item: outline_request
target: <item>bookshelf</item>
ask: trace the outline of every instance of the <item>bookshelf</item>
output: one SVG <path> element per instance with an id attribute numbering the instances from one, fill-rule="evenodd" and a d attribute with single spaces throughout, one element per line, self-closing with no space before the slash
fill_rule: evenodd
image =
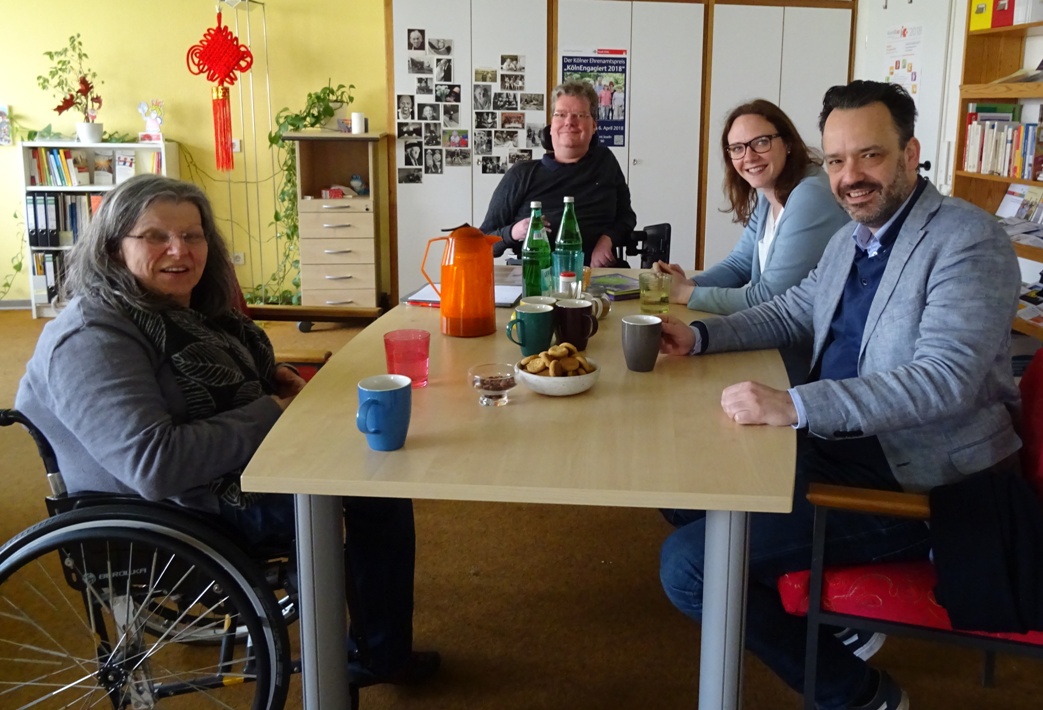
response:
<path id="1" fill-rule="evenodd" d="M 59 294 L 65 256 L 84 228 L 95 203 L 120 180 L 130 175 L 153 172 L 179 178 L 179 149 L 177 143 L 170 141 L 155 143 L 82 143 L 74 141 L 29 141 L 20 144 L 22 161 L 26 232 L 25 237 L 29 254 L 30 301 L 33 318 L 55 317 L 63 305 Z M 112 184 L 101 184 L 105 173 L 110 173 Z M 57 161 L 64 157 L 64 166 Z"/>
<path id="2" fill-rule="evenodd" d="M 988 82 L 1008 75 L 1022 68 L 1025 58 L 1025 41 L 1027 37 L 1043 36 L 1043 22 L 1034 22 L 1017 25 L 971 31 L 969 25 L 971 7 L 968 7 L 962 77 L 959 96 L 961 117 L 957 145 L 956 166 L 963 166 L 966 143 L 968 107 L 970 103 L 983 101 L 1012 102 L 1028 99 L 1043 100 L 1043 82 L 1031 82 L 992 84 Z M 1002 200 L 1009 184 L 1042 185 L 1039 181 L 978 173 L 956 169 L 953 178 L 953 195 L 973 203 L 993 214 Z M 1013 329 L 1043 342 L 1043 328 L 1017 317 L 1013 324 Z M 1014 244 L 1018 257 L 1043 263 L 1043 249 Z"/>

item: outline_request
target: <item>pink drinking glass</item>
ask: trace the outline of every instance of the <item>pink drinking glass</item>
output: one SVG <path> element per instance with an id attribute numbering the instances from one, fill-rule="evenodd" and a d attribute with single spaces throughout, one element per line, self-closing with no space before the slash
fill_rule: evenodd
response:
<path id="1" fill-rule="evenodd" d="M 389 374 L 399 374 L 407 376 L 411 379 L 413 388 L 424 387 L 428 382 L 430 335 L 429 331 L 418 329 L 401 329 L 388 332 L 384 336 L 387 370 Z"/>

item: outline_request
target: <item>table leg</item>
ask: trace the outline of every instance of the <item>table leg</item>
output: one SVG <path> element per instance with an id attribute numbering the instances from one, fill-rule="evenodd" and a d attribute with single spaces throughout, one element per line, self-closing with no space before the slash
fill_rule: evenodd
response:
<path id="1" fill-rule="evenodd" d="M 747 581 L 747 545 L 748 514 L 743 512 L 708 511 L 706 516 L 705 565 L 699 687 L 699 710 L 737 710 L 741 707 L 742 663 Z"/>
<path id="2" fill-rule="evenodd" d="M 295 495 L 300 610 L 301 658 L 302 663 L 303 707 L 307 710 L 350 707 L 347 673 L 347 626 L 343 548 L 343 512 L 340 498 L 335 496 Z"/>

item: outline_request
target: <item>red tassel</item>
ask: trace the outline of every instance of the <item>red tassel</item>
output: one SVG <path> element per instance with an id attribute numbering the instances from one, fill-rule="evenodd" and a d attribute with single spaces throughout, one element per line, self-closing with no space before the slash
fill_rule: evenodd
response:
<path id="1" fill-rule="evenodd" d="M 228 87 L 215 85 L 212 89 L 212 98 L 216 161 L 216 168 L 221 171 L 229 172 L 233 170 L 232 130 Z"/>

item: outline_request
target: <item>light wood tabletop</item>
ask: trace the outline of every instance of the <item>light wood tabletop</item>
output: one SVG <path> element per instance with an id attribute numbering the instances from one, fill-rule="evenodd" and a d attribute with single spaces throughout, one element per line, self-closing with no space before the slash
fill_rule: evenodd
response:
<path id="1" fill-rule="evenodd" d="M 794 478 L 795 434 L 790 427 L 755 427 L 735 425 L 719 408 L 722 388 L 747 378 L 785 389 L 787 376 L 777 350 L 692 357 L 660 357 L 652 373 L 627 371 L 621 345 L 621 317 L 640 311 L 637 300 L 615 302 L 585 351 L 600 365 L 601 375 L 592 390 L 569 397 L 546 397 L 518 384 L 505 407 L 481 407 L 466 374 L 476 364 L 519 361 L 520 350 L 503 332 L 512 311 L 497 308 L 497 331 L 490 335 L 471 339 L 441 336 L 438 308 L 398 306 L 367 327 L 330 360 L 281 417 L 247 467 L 242 480 L 245 490 L 295 494 L 304 703 L 308 710 L 348 706 L 349 689 L 342 668 L 346 665 L 340 495 L 516 502 L 706 509 L 706 560 L 699 691 L 699 710 L 736 710 L 740 707 L 748 512 L 789 512 Z M 421 328 L 432 332 L 429 385 L 413 390 L 412 417 L 405 447 L 393 452 L 373 452 L 355 426 L 358 381 L 385 372 L 383 333 L 400 328 Z M 670 312 L 687 321 L 697 315 L 676 304 Z"/>
<path id="2" fill-rule="evenodd" d="M 438 308 L 398 306 L 360 333 L 329 361 L 286 411 L 253 458 L 244 475 L 244 488 L 255 491 L 329 495 L 362 495 L 440 499 L 785 512 L 790 509 L 795 438 L 790 428 L 739 426 L 723 415 L 719 397 L 724 386 L 750 378 L 785 389 L 786 375 L 776 350 L 688 357 L 660 356 L 653 373 L 638 373 L 627 370 L 621 348 L 621 316 L 639 312 L 638 300 L 616 301 L 585 352 L 600 364 L 600 378 L 590 391 L 567 397 L 548 397 L 529 390 L 521 383 L 510 393 L 508 406 L 482 407 L 466 376 L 469 367 L 482 363 L 519 361 L 520 349 L 503 334 L 511 309 L 497 309 L 497 332 L 479 339 L 441 336 Z M 358 380 L 385 372 L 383 333 L 397 328 L 421 328 L 432 332 L 429 385 L 413 390 L 412 417 L 405 448 L 391 452 L 372 452 L 355 424 Z M 691 320 L 694 314 L 682 306 L 672 306 L 674 315 Z"/>

